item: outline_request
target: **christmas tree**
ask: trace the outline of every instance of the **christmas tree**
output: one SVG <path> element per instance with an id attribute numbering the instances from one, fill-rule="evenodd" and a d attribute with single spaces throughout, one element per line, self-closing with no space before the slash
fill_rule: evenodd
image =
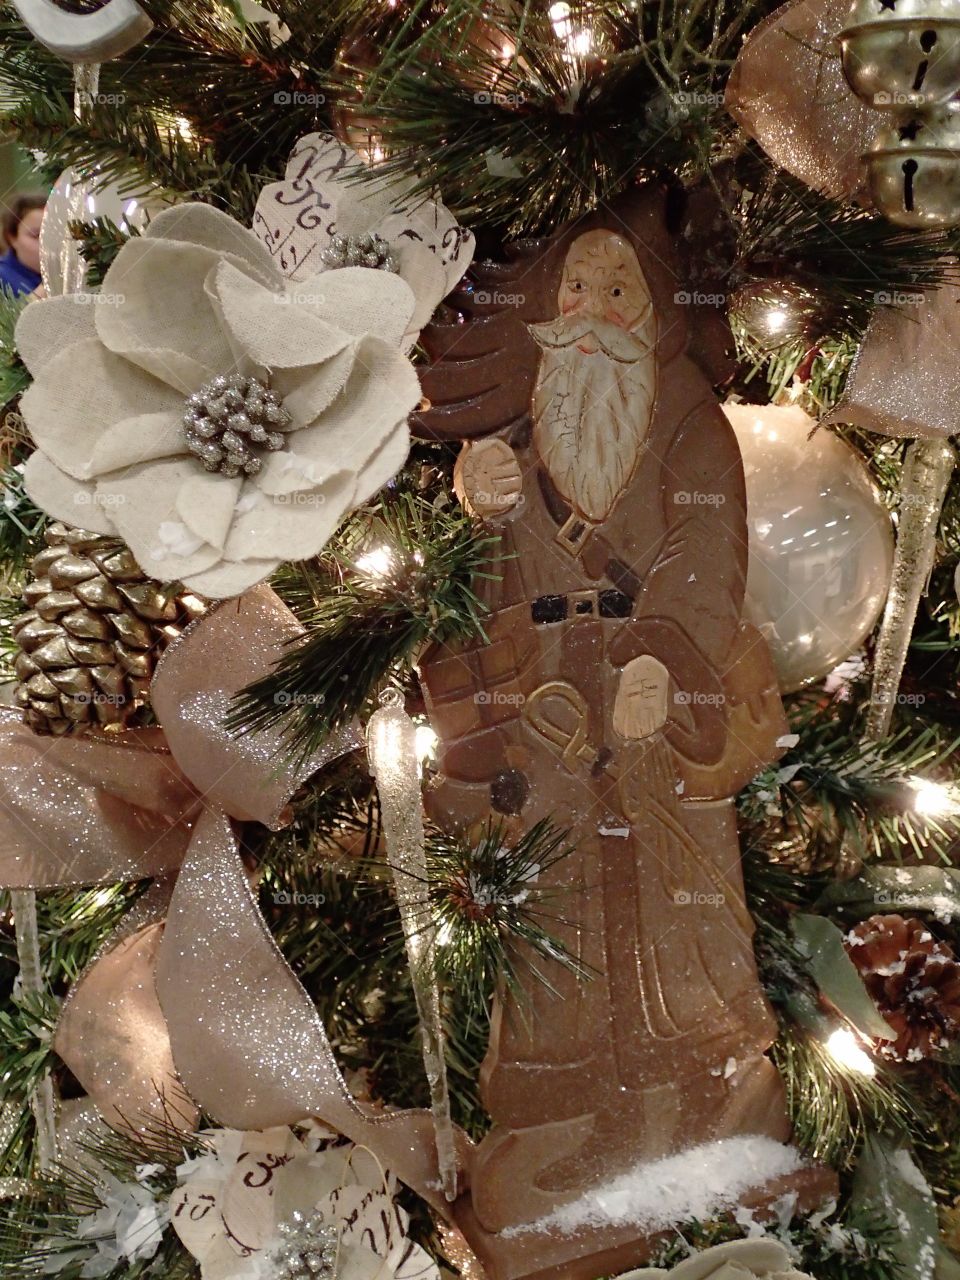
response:
<path id="1" fill-rule="evenodd" d="M 0 715 L 0 1104 L 0 1275 L 258 1280 L 308 1276 L 731 1280 L 947 1280 L 960 1274 L 960 787 L 956 772 L 960 480 L 956 477 L 960 7 L 950 0 L 561 0 L 554 4 L 416 0 L 111 0 L 100 10 L 18 0 L 0 15 L 0 87 L 5 122 L 53 189 L 42 220 L 40 296 L 0 295 L 2 654 L 9 704 Z"/>

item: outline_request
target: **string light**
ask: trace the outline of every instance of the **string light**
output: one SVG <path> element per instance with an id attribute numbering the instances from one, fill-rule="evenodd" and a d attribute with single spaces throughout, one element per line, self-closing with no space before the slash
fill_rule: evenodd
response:
<path id="1" fill-rule="evenodd" d="M 862 1047 L 857 1036 L 849 1028 L 838 1028 L 831 1033 L 826 1042 L 826 1049 L 837 1064 L 852 1072 L 868 1077 L 873 1077 L 876 1073 L 876 1065 Z"/>
<path id="2" fill-rule="evenodd" d="M 415 750 L 421 766 L 425 763 L 434 759 L 439 740 L 438 736 L 432 727 L 426 723 L 421 723 L 417 725 L 415 737 Z"/>
<path id="3" fill-rule="evenodd" d="M 954 788 L 918 776 L 908 779 L 913 791 L 913 810 L 922 816 L 935 818 L 954 815 L 960 812 L 956 794 Z"/>
<path id="4" fill-rule="evenodd" d="M 571 17 L 571 6 L 564 0 L 557 0 L 547 12 L 557 37 L 565 42 L 568 51 L 567 60 L 572 60 L 573 57 L 583 57 L 590 53 L 593 48 L 594 42 L 592 33 L 585 28 L 575 29 Z"/>
<path id="5" fill-rule="evenodd" d="M 393 570 L 395 564 L 393 555 L 389 547 L 382 546 L 373 549 L 359 557 L 356 563 L 356 568 L 359 573 L 370 578 L 384 578 Z"/>

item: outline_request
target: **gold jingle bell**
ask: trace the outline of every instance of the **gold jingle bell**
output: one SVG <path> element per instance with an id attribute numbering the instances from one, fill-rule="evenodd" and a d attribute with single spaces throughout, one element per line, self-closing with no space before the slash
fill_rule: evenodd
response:
<path id="1" fill-rule="evenodd" d="M 851 90 L 869 106 L 882 110 L 903 110 L 946 104 L 960 89 L 960 0 L 853 0 L 844 29 L 838 34 L 843 70 Z"/>
<path id="2" fill-rule="evenodd" d="M 899 226 L 934 230 L 960 225 L 960 103 L 902 120 L 882 128 L 865 157 L 870 192 L 876 207 L 889 220 Z"/>

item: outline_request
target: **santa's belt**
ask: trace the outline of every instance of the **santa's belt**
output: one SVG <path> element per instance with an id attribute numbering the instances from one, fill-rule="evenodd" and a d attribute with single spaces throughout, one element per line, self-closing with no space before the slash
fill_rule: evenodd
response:
<path id="1" fill-rule="evenodd" d="M 544 595 L 531 602 L 531 615 L 533 623 L 542 625 L 560 622 L 570 618 L 625 618 L 630 616 L 633 606 L 631 598 L 623 592 L 615 589 L 591 589 L 562 594 Z"/>

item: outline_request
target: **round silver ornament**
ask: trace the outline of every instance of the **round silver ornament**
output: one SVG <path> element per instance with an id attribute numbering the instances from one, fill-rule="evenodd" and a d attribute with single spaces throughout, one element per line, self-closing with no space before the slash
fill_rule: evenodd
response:
<path id="1" fill-rule="evenodd" d="M 902 110 L 946 103 L 960 90 L 960 4 L 955 0 L 853 0 L 844 28 L 839 34 L 843 72 L 853 92 L 867 104 L 881 110 Z"/>
<path id="2" fill-rule="evenodd" d="M 883 128 L 874 141 L 865 159 L 871 196 L 877 209 L 892 222 L 899 226 L 930 229 L 947 228 L 960 224 L 960 106 L 952 104 L 945 108 L 907 118 Z"/>
<path id="3" fill-rule="evenodd" d="M 729 299 L 728 313 L 731 323 L 743 332 L 744 336 L 763 351 L 772 352 L 810 339 L 819 304 L 815 296 L 801 285 L 787 280 L 772 279 L 751 281 L 739 287 Z"/>
<path id="4" fill-rule="evenodd" d="M 792 691 L 823 677 L 856 651 L 874 627 L 884 606 L 892 570 L 894 543 L 891 519 L 864 463 L 853 449 L 825 428 L 810 438 L 815 422 L 799 407 L 727 405 L 723 409 L 735 430 L 743 458 L 747 496 L 749 562 L 744 613 L 767 638 L 783 692 Z"/>

